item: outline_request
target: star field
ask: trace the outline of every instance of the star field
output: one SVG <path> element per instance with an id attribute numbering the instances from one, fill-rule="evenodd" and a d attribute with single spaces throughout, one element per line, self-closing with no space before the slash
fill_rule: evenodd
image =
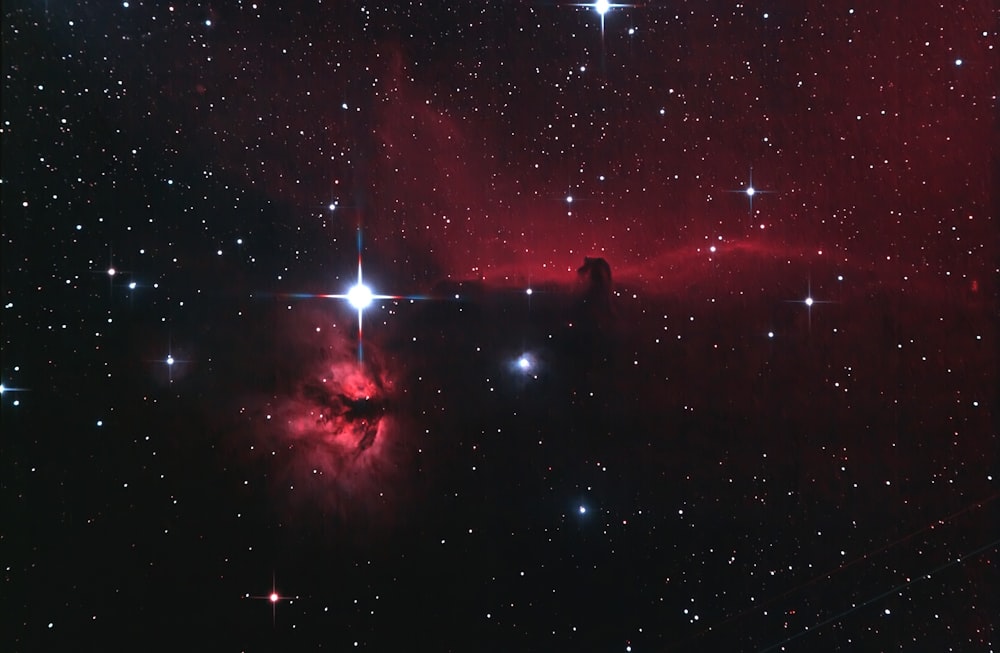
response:
<path id="1" fill-rule="evenodd" d="M 828 651 L 995 651 L 1000 600 L 997 440 L 997 13 L 987 0 L 885 7 L 841 2 L 453 3 L 164 3 L 5 2 L 2 23 L 0 408 L 5 613 L 2 650 L 303 650 Z"/>

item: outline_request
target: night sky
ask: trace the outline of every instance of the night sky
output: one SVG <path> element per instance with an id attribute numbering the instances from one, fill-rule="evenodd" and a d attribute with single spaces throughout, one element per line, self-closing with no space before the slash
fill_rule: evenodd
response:
<path id="1" fill-rule="evenodd" d="M 1000 637 L 1000 440 L 998 434 L 998 10 L 993 0 L 882 2 L 656 0 L 634 5 L 517 0 L 442 3 L 280 2 L 71 2 L 14 0 L 2 8 L 2 286 L 0 392 L 0 650 L 11 651 L 130 650 L 279 651 L 995 651 Z"/>

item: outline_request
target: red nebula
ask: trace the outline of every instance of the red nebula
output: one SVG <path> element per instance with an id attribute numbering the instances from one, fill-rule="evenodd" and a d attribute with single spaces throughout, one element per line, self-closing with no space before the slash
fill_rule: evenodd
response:
<path id="1" fill-rule="evenodd" d="M 366 341 L 365 359 L 358 361 L 355 336 L 348 320 L 341 328 L 329 323 L 336 314 L 326 309 L 302 306 L 283 339 L 291 351 L 283 358 L 278 391 L 255 422 L 263 426 L 258 437 L 266 447 L 261 453 L 268 456 L 268 473 L 276 484 L 275 492 L 283 492 L 294 502 L 304 501 L 344 518 L 363 513 L 380 518 L 386 515 L 385 508 L 394 505 L 406 468 L 402 463 L 407 450 L 399 424 L 392 416 L 394 382 L 382 361 L 377 346 Z"/>

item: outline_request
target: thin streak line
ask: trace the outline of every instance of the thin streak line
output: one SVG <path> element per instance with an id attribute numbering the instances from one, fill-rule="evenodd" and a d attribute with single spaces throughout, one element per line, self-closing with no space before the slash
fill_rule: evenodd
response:
<path id="1" fill-rule="evenodd" d="M 853 611 L 866 607 L 877 601 L 893 594 L 898 593 L 921 580 L 928 580 L 934 575 L 948 568 L 1000 545 L 1000 539 L 997 539 L 974 550 L 954 560 L 948 562 L 914 579 L 896 586 L 870 599 L 859 605 L 849 608 L 822 621 L 815 625 L 759 651 L 759 653 L 765 653 L 784 645 L 806 634 L 814 632 L 826 625 L 838 621 Z"/>

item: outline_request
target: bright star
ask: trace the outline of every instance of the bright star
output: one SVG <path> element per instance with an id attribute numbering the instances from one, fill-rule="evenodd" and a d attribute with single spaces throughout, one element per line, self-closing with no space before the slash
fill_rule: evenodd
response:
<path id="1" fill-rule="evenodd" d="M 511 361 L 508 365 L 511 371 L 528 379 L 538 379 L 538 361 L 532 354 L 527 352 L 521 354 L 519 357 Z"/>
<path id="2" fill-rule="evenodd" d="M 416 295 L 405 296 L 399 295 L 376 294 L 364 281 L 362 266 L 362 253 L 361 230 L 358 228 L 357 237 L 357 279 L 355 283 L 346 293 L 330 294 L 292 294 L 296 297 L 311 298 L 342 299 L 347 300 L 348 304 L 357 311 L 358 319 L 358 358 L 359 362 L 363 360 L 363 312 L 372 305 L 375 300 L 423 299 L 424 297 Z"/>
<path id="3" fill-rule="evenodd" d="M 0 397 L 6 393 L 13 393 L 22 392 L 26 390 L 24 388 L 12 387 L 6 385 L 0 382 Z M 16 399 L 12 401 L 13 406 L 19 406 L 20 401 Z"/>
<path id="4" fill-rule="evenodd" d="M 166 355 L 153 361 L 158 365 L 162 365 L 166 367 L 167 379 L 169 383 L 173 383 L 175 373 L 182 375 L 187 372 L 187 363 L 192 362 L 188 359 L 175 357 L 173 353 L 172 341 L 172 337 L 168 337 L 168 343 Z"/>
<path id="5" fill-rule="evenodd" d="M 371 305 L 373 300 L 373 295 L 370 289 L 359 281 L 359 283 L 350 289 L 347 295 L 348 302 L 355 308 L 360 311 Z"/>
<path id="6" fill-rule="evenodd" d="M 753 201 L 755 196 L 759 194 L 770 193 L 774 191 L 761 190 L 755 187 L 753 183 L 753 170 L 751 167 L 749 175 L 749 182 L 746 187 L 740 190 L 731 190 L 726 192 L 738 192 L 746 195 L 749 201 L 749 210 L 752 215 L 753 212 Z"/>
<path id="7" fill-rule="evenodd" d="M 812 308 L 817 305 L 835 303 L 835 302 L 831 300 L 815 299 L 812 294 L 811 279 L 807 283 L 807 291 L 804 299 L 794 300 L 784 300 L 791 303 L 801 303 L 806 307 L 808 327 L 811 332 Z"/>
<path id="8" fill-rule="evenodd" d="M 98 270 L 94 270 L 92 272 L 108 276 L 108 281 L 109 298 L 110 297 L 114 287 L 115 280 L 125 274 L 127 274 L 131 271 L 118 269 L 114 264 L 114 258 L 113 253 L 109 252 L 108 263 L 107 267 L 103 267 Z"/>
<path id="9" fill-rule="evenodd" d="M 591 3 L 585 3 L 575 4 L 571 6 L 593 9 L 599 16 L 601 23 L 601 33 L 603 41 L 605 22 L 605 17 L 612 8 L 617 8 L 630 7 L 635 6 L 630 4 L 613 3 L 608 0 L 598 0 Z"/>
<path id="10" fill-rule="evenodd" d="M 322 297 L 344 299 L 357 311 L 358 319 L 358 358 L 360 362 L 363 358 L 363 314 L 365 309 L 372 305 L 374 299 L 399 299 L 403 297 L 394 295 L 377 295 L 363 282 L 361 232 L 359 228 L 357 235 L 358 260 L 357 271 L 357 282 L 346 294 L 335 294 L 321 295 Z"/>
<path id="11" fill-rule="evenodd" d="M 278 593 L 275 586 L 274 579 L 272 575 L 272 587 L 271 592 L 266 595 L 261 595 L 253 596 L 248 593 L 244 598 L 259 600 L 266 600 L 272 605 L 272 624 L 274 624 L 276 620 L 276 607 L 278 603 L 284 601 L 291 602 L 299 598 L 298 596 L 285 596 Z"/>
<path id="12" fill-rule="evenodd" d="M 587 510 L 585 506 L 581 505 L 578 509 L 580 514 L 585 514 Z"/>

